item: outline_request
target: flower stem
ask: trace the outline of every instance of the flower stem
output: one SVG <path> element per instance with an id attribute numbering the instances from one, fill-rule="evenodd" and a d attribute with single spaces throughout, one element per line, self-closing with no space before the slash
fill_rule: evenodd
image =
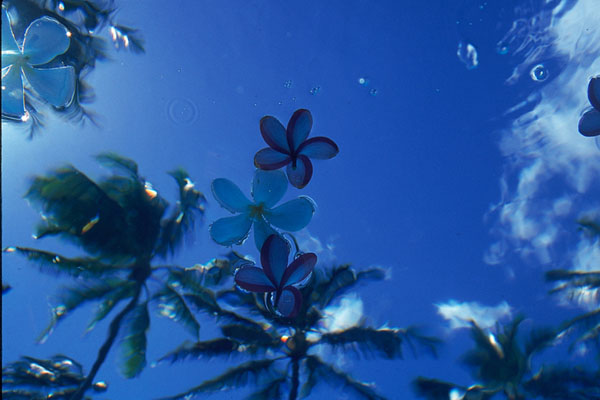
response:
<path id="1" fill-rule="evenodd" d="M 299 359 L 294 357 L 293 359 L 292 357 L 292 385 L 290 390 L 289 399 L 290 400 L 295 400 L 297 399 L 299 384 Z"/>

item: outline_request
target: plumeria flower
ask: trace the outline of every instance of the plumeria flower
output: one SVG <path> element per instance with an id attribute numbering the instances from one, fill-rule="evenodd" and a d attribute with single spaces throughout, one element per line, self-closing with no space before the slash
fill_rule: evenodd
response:
<path id="1" fill-rule="evenodd" d="M 297 231 L 305 227 L 310 221 L 315 210 L 314 202 L 307 197 L 303 196 L 274 207 L 277 202 L 281 200 L 287 189 L 287 180 L 284 173 L 280 171 L 270 171 L 256 170 L 253 181 L 252 194 L 253 201 L 249 200 L 234 183 L 229 180 L 221 178 L 213 180 L 211 187 L 214 196 L 221 206 L 233 213 L 240 213 L 236 216 L 222 218 L 214 222 L 209 228 L 211 237 L 218 243 L 225 246 L 240 244 L 247 238 L 250 229 L 254 224 L 254 235 L 256 247 L 260 250 L 266 238 L 276 232 L 271 225 L 287 231 Z"/>
<path id="2" fill-rule="evenodd" d="M 24 101 L 24 85 L 27 81 L 29 86 L 45 101 L 56 107 L 64 107 L 69 105 L 74 98 L 76 80 L 74 67 L 70 66 L 64 66 L 49 68 L 37 67 L 46 64 L 67 51 L 70 45 L 70 32 L 55 19 L 45 16 L 34 21 L 26 29 L 22 46 L 17 43 L 10 24 L 10 17 L 3 6 L 2 13 L 2 116 L 24 120 L 27 116 Z"/>
<path id="3" fill-rule="evenodd" d="M 262 269 L 252 265 L 245 265 L 238 269 L 234 278 L 237 285 L 245 290 L 257 293 L 272 293 L 269 299 L 272 306 L 285 317 L 292 318 L 299 312 L 302 302 L 302 296 L 297 287 L 312 273 L 318 257 L 313 253 L 306 253 L 299 256 L 288 266 L 288 260 L 290 249 L 289 243 L 279 235 L 274 234 L 269 236 L 263 244 L 260 254 Z"/>
<path id="4" fill-rule="evenodd" d="M 265 141 L 270 147 L 262 149 L 255 155 L 254 162 L 256 167 L 265 170 L 275 170 L 287 165 L 287 173 L 290 183 L 297 188 L 302 188 L 308 184 L 312 176 L 313 168 L 310 159 L 329 159 L 333 157 L 339 152 L 339 148 L 331 139 L 324 137 L 315 137 L 307 139 L 312 126 L 312 115 L 307 109 L 298 109 L 291 117 L 286 130 L 278 120 L 271 116 L 266 116 L 261 119 L 260 124 L 261 133 Z"/>
<path id="5" fill-rule="evenodd" d="M 579 131 L 582 135 L 590 137 L 596 136 L 600 136 L 600 76 L 596 76 L 590 80 L 588 87 L 588 98 L 593 108 L 585 112 L 579 121 Z"/>

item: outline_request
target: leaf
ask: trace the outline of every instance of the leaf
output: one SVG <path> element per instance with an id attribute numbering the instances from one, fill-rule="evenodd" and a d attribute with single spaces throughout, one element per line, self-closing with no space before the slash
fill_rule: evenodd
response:
<path id="1" fill-rule="evenodd" d="M 95 157 L 98 162 L 102 165 L 106 167 L 120 171 L 126 172 L 127 174 L 137 178 L 138 176 L 138 167 L 136 163 L 132 160 L 128 158 L 124 157 L 112 152 L 108 152 L 99 154 Z"/>
<path id="2" fill-rule="evenodd" d="M 153 298 L 159 301 L 160 314 L 169 318 L 177 322 L 181 322 L 184 326 L 196 339 L 199 337 L 200 325 L 192 313 L 182 296 L 169 285 L 165 284 L 160 291 L 153 296 Z"/>
<path id="3" fill-rule="evenodd" d="M 537 373 L 529 381 L 525 382 L 524 386 L 532 396 L 547 399 L 594 400 L 600 400 L 600 371 L 591 372 L 579 367 L 558 365 L 556 366 L 544 367 Z"/>
<path id="4" fill-rule="evenodd" d="M 245 399 L 249 400 L 277 400 L 282 398 L 282 385 L 286 384 L 287 379 L 285 375 L 274 379 L 264 385 L 262 389 L 252 394 Z"/>
<path id="5" fill-rule="evenodd" d="M 360 327 L 354 327 L 342 331 L 323 334 L 317 343 L 326 343 L 335 347 L 340 346 L 344 347 L 350 345 L 362 351 L 363 354 L 368 355 L 375 353 L 387 359 L 402 358 L 402 336 L 399 329 L 379 329 Z"/>
<path id="6" fill-rule="evenodd" d="M 354 380 L 351 376 L 324 362 L 318 357 L 310 354 L 306 359 L 307 368 L 313 369 L 323 380 L 335 388 L 343 387 L 351 390 L 355 394 L 361 398 L 372 400 L 386 400 L 383 396 L 377 394 L 373 388 L 374 385 L 368 384 Z"/>
<path id="7" fill-rule="evenodd" d="M 364 280 L 384 280 L 386 275 L 384 270 L 380 268 L 371 268 L 363 271 L 357 272 L 348 265 L 343 265 L 337 267 L 325 276 L 319 279 L 311 296 L 311 300 L 318 302 L 321 309 L 325 308 L 335 299 Z"/>
<path id="8" fill-rule="evenodd" d="M 128 379 L 137 376 L 142 371 L 146 364 L 146 346 L 147 342 L 146 333 L 149 328 L 150 322 L 147 304 L 146 302 L 136 306 L 128 315 L 124 327 L 124 334 L 120 345 L 121 355 L 121 372 Z"/>
<path id="9" fill-rule="evenodd" d="M 447 382 L 423 377 L 418 377 L 412 382 L 413 390 L 418 397 L 422 397 L 428 400 L 446 400 L 450 399 L 450 392 L 454 389 L 459 389 L 464 392 L 467 388 Z"/>
<path id="10" fill-rule="evenodd" d="M 220 327 L 224 336 L 238 341 L 248 346 L 262 348 L 279 347 L 279 338 L 273 336 L 268 333 L 258 324 L 253 325 L 241 324 L 231 324 Z"/>
<path id="11" fill-rule="evenodd" d="M 96 323 L 100 321 L 108 315 L 119 302 L 134 295 L 136 290 L 137 282 L 128 281 L 124 281 L 123 284 L 118 287 L 110 293 L 104 296 L 105 297 L 103 301 L 99 306 L 97 311 L 93 319 L 88 325 L 86 331 L 90 331 L 95 327 Z"/>
<path id="12" fill-rule="evenodd" d="M 190 342 L 186 342 L 173 351 L 162 357 L 161 357 L 159 361 L 169 361 L 172 363 L 191 358 L 195 359 L 208 358 L 219 356 L 229 356 L 237 351 L 239 344 L 237 341 L 225 338 L 219 338 L 212 340 L 192 343 Z"/>
<path id="13" fill-rule="evenodd" d="M 58 305 L 52 309 L 52 319 L 49 325 L 40 336 L 38 340 L 41 344 L 45 341 L 55 328 L 56 324 L 74 310 L 86 302 L 99 299 L 107 295 L 128 282 L 118 279 L 110 279 L 105 281 L 99 280 L 94 280 L 83 282 L 76 286 L 64 288 L 59 292 L 57 299 Z"/>
<path id="14" fill-rule="evenodd" d="M 124 266 L 103 263 L 96 258 L 86 257 L 72 258 L 68 258 L 57 253 L 30 248 L 16 246 L 3 249 L 4 252 L 16 252 L 39 264 L 42 272 L 57 274 L 64 274 L 76 277 L 82 276 L 85 277 L 96 277 L 112 275 L 124 270 Z"/>
<path id="15" fill-rule="evenodd" d="M 172 397 L 164 398 L 161 400 L 168 400 L 185 399 L 200 393 L 208 393 L 225 390 L 233 388 L 238 388 L 247 385 L 250 380 L 257 381 L 260 377 L 269 373 L 275 360 L 263 359 L 265 360 L 250 361 L 233 368 L 229 369 L 221 375 L 213 379 L 205 381 L 200 385 L 193 388 L 185 392 Z"/>
<path id="16" fill-rule="evenodd" d="M 182 169 L 178 169 L 169 173 L 176 181 L 179 187 L 179 200 L 171 213 L 170 217 L 162 221 L 161 235 L 157 247 L 157 254 L 164 256 L 168 254 L 173 255 L 177 249 L 182 243 L 185 235 L 192 232 L 194 228 L 197 214 L 203 217 L 206 200 L 203 194 L 199 191 L 195 189 L 193 184 L 186 171 Z"/>

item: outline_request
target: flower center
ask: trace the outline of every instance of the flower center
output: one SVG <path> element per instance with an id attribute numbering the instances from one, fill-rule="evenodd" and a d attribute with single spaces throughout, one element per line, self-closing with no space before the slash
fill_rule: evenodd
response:
<path id="1" fill-rule="evenodd" d="M 263 202 L 258 204 L 254 204 L 249 206 L 250 212 L 250 217 L 254 219 L 255 220 L 261 217 L 264 211 L 264 206 Z"/>

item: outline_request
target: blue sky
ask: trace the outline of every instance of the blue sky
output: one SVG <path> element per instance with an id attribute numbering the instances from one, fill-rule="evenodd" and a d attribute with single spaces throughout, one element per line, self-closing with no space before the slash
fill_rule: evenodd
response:
<path id="1" fill-rule="evenodd" d="M 119 21 L 140 28 L 146 40 L 146 55 L 113 52 L 113 61 L 100 63 L 88 79 L 97 93 L 92 108 L 100 117 L 101 127 L 71 125 L 56 119 L 32 142 L 14 126 L 2 125 L 2 245 L 24 245 L 74 254 L 80 251 L 50 238 L 36 243 L 31 236 L 39 215 L 22 199 L 31 177 L 69 162 L 95 178 L 106 173 L 91 157 L 103 151 L 114 151 L 138 161 L 141 172 L 165 198 L 174 201 L 177 189 L 166 171 L 184 166 L 209 199 L 205 223 L 173 262 L 184 267 L 202 263 L 226 251 L 208 237 L 208 224 L 228 214 L 209 194 L 212 178 L 229 178 L 249 194 L 254 153 L 265 146 L 257 124 L 263 115 L 273 115 L 285 124 L 295 109 L 308 108 L 315 120 L 311 136 L 330 136 L 341 148 L 334 160 L 315 162 L 314 178 L 303 191 L 290 187 L 285 198 L 307 195 L 316 201 L 317 211 L 302 238 L 319 252 L 321 261 L 388 268 L 390 279 L 365 287 L 345 303 L 360 305 L 373 326 L 423 325 L 448 341 L 439 360 L 407 358 L 401 361 L 357 360 L 343 355 L 331 356 L 362 381 L 375 381 L 381 393 L 390 398 L 412 399 L 408 382 L 419 374 L 470 383 L 468 376 L 454 361 L 469 345 L 467 332 L 458 321 L 471 313 L 492 326 L 496 319 L 524 312 L 534 325 L 555 324 L 579 311 L 573 307 L 558 307 L 559 299 L 548 297 L 542 273 L 549 268 L 590 267 L 600 256 L 597 242 L 580 239 L 575 221 L 580 215 L 599 213 L 600 150 L 595 141 L 577 134 L 577 121 L 586 104 L 585 88 L 590 77 L 600 72 L 600 37 L 593 0 L 555 1 L 543 7 L 540 1 L 517 1 L 514 8 L 499 1 L 435 1 L 426 2 L 312 1 L 296 3 L 257 1 L 180 1 L 165 7 L 165 2 L 120 2 Z M 92 333 L 82 336 L 94 308 L 86 306 L 64 321 L 43 346 L 33 343 L 48 321 L 52 295 L 69 280 L 43 275 L 21 258 L 3 254 L 3 279 L 14 288 L 3 300 L 3 364 L 25 354 L 42 357 L 61 352 L 80 360 L 88 370 L 109 325 L 100 323 Z M 146 369 L 139 378 L 127 382 L 116 373 L 114 351 L 98 375 L 111 383 L 106 398 L 150 398 L 177 393 L 202 381 L 230 364 L 221 361 L 195 362 Z M 189 338 L 181 327 L 153 314 L 147 355 L 151 362 Z M 470 70 L 456 55 L 459 42 L 470 44 L 478 51 L 478 65 Z M 542 81 L 532 80 L 529 70 L 542 63 L 549 77 Z M 202 340 L 215 334 L 214 323 L 203 319 Z M 257 257 L 252 241 L 236 249 Z M 511 43 L 507 54 L 498 54 L 497 43 Z M 235 392 L 212 396 L 216 399 L 238 398 Z"/>

